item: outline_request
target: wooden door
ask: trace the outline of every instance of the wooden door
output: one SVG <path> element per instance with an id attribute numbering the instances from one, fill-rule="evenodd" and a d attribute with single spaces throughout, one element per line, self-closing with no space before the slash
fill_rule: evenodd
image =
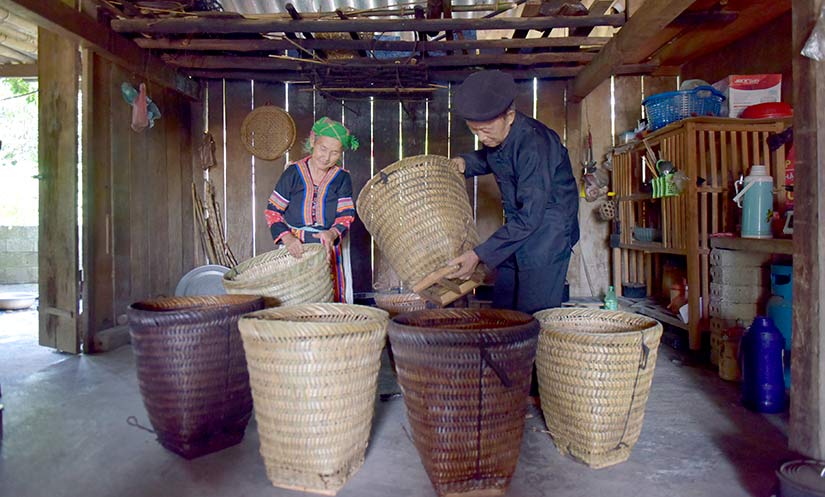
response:
<path id="1" fill-rule="evenodd" d="M 79 279 L 78 260 L 78 92 L 79 58 L 78 45 L 41 28 L 39 34 L 39 173 L 41 179 L 39 193 L 39 318 L 39 344 L 70 353 L 78 353 L 80 349 L 78 310 Z"/>

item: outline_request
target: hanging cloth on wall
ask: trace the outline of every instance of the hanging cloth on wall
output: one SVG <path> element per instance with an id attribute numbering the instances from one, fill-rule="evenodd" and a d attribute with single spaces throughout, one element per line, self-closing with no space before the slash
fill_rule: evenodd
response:
<path id="1" fill-rule="evenodd" d="M 121 92 L 124 99 L 127 103 L 133 107 L 131 128 L 135 131 L 140 132 L 147 128 L 154 127 L 154 121 L 161 117 L 161 112 L 155 103 L 147 96 L 145 84 L 141 83 L 139 91 L 127 82 L 121 83 Z"/>

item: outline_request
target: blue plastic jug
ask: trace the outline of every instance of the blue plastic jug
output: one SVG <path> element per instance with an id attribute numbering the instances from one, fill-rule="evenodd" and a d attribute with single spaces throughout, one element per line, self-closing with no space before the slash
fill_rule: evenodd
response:
<path id="1" fill-rule="evenodd" d="M 771 296 L 767 303 L 766 313 L 773 321 L 782 334 L 785 340 L 785 365 L 785 387 L 790 388 L 791 382 L 790 359 L 790 353 L 792 345 L 792 317 L 793 309 L 792 304 L 793 266 L 779 264 L 771 266 Z"/>
<path id="2" fill-rule="evenodd" d="M 767 167 L 763 165 L 753 165 L 748 176 L 735 182 L 736 195 L 733 199 L 742 210 L 741 234 L 742 238 L 772 238 L 771 223 L 773 216 L 773 179 L 767 172 Z"/>
<path id="3" fill-rule="evenodd" d="M 772 413 L 784 411 L 786 404 L 786 400 L 783 367 L 784 338 L 771 319 L 765 316 L 757 316 L 751 326 L 742 337 L 740 352 L 742 356 L 742 400 L 744 405 L 750 409 L 760 412 Z"/>

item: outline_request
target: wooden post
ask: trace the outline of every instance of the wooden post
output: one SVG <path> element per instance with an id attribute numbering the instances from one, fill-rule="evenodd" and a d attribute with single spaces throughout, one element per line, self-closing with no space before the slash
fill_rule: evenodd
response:
<path id="1" fill-rule="evenodd" d="M 825 258 L 825 205 L 821 193 L 825 187 L 825 174 L 818 165 L 825 160 L 825 117 L 819 110 L 825 102 L 825 64 L 802 57 L 799 53 L 816 21 L 822 0 L 793 0 L 793 69 L 794 101 L 798 103 L 794 117 L 796 161 L 795 211 L 794 262 L 793 284 L 794 288 L 792 364 L 793 374 L 791 397 L 789 440 L 790 448 L 814 459 L 823 459 L 825 455 L 825 373 L 821 353 L 825 336 L 825 322 L 821 320 L 820 310 L 825 297 L 823 262 Z"/>

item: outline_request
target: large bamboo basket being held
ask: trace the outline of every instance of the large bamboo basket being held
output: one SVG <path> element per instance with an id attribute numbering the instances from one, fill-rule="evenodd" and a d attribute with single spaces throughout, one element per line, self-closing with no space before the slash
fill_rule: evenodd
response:
<path id="1" fill-rule="evenodd" d="M 186 458 L 193 458 L 240 443 L 252 412 L 252 401 L 244 352 L 237 324 L 240 315 L 264 308 L 263 298 L 254 296 L 209 296 L 162 298 L 135 303 L 128 308 L 129 325 L 141 394 L 152 425 L 162 446 Z"/>
<path id="2" fill-rule="evenodd" d="M 662 329 L 661 324 L 648 317 L 624 312 L 583 309 L 549 309 L 534 314 L 542 326 L 536 360 L 542 409 L 549 430 L 555 444 L 562 453 L 568 454 L 594 468 L 602 468 L 627 460 L 641 432 L 645 408 L 652 381 Z"/>
<path id="3" fill-rule="evenodd" d="M 389 334 L 414 442 L 426 471 L 438 495 L 443 497 L 465 494 L 492 496 L 505 493 L 516 467 L 521 444 L 539 325 L 533 317 L 516 311 L 484 309 L 437 309 L 400 314 L 390 322 Z"/>
<path id="4" fill-rule="evenodd" d="M 326 250 L 319 244 L 305 244 L 302 258 L 294 258 L 285 247 L 280 247 L 252 258 L 240 263 L 224 275 L 223 284 L 228 294 L 248 294 L 264 296 L 267 307 L 307 303 L 329 302 L 333 301 L 333 291 L 331 270 Z"/>
<path id="5" fill-rule="evenodd" d="M 403 159 L 381 170 L 361 190 L 357 203 L 358 215 L 407 288 L 440 305 L 444 305 L 477 287 L 471 283 L 443 281 L 433 275 L 444 269 L 449 260 L 478 245 L 479 241 L 467 193 L 464 176 L 449 164 L 449 158 L 432 155 L 420 155 Z M 442 275 L 452 272 L 449 267 Z"/>
<path id="6" fill-rule="evenodd" d="M 278 487 L 334 495 L 363 464 L 372 422 L 381 352 L 385 343 L 388 314 L 384 311 L 368 307 L 344 304 L 306 304 L 264 310 L 244 316 L 239 324 L 246 354 L 263 459 L 269 479 Z"/>

